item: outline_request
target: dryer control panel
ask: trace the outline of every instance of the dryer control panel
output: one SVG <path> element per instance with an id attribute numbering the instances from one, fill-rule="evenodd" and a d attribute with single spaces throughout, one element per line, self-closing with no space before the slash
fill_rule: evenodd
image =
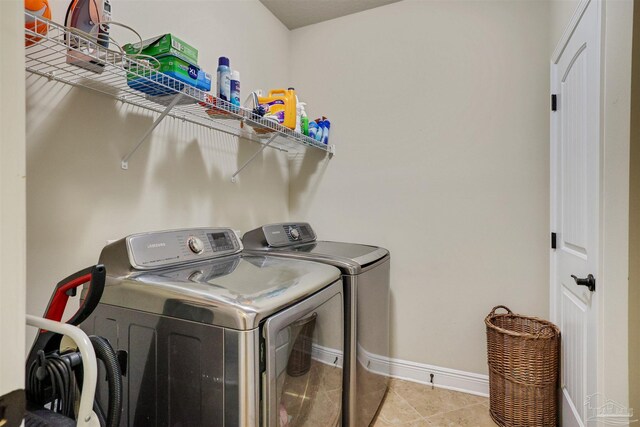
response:
<path id="1" fill-rule="evenodd" d="M 244 241 L 252 243 L 249 245 L 253 247 L 257 246 L 280 247 L 295 245 L 312 242 L 316 240 L 316 234 L 308 223 L 282 223 L 280 224 L 270 224 L 249 232 L 244 237 Z"/>
<path id="2" fill-rule="evenodd" d="M 126 244 L 130 263 L 133 268 L 144 270 L 221 257 L 240 252 L 242 248 L 242 244 L 232 229 L 220 228 L 199 228 L 137 234 L 126 237 Z"/>

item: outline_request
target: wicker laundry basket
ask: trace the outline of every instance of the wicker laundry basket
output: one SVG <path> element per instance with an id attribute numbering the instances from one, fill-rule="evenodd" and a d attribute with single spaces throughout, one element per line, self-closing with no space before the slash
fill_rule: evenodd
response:
<path id="1" fill-rule="evenodd" d="M 558 385 L 560 341 L 560 330 L 550 322 L 533 317 L 528 317 L 515 314 L 505 306 L 496 306 L 485 319 L 487 338 L 490 392 L 490 413 L 492 418 L 498 425 L 506 427 L 554 427 L 558 425 L 557 389 Z M 505 309 L 507 313 L 495 313 L 500 308 Z"/>

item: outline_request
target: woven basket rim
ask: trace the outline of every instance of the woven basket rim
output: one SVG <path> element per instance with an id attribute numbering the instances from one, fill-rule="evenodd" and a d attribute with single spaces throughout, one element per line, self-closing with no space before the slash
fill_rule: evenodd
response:
<path id="1" fill-rule="evenodd" d="M 532 316 L 526 316 L 513 313 L 504 313 L 498 314 L 491 312 L 485 319 L 485 323 L 487 327 L 498 332 L 516 337 L 519 337 L 529 339 L 553 339 L 560 336 L 560 329 L 554 324 L 547 320 Z M 499 317 L 511 317 L 536 321 L 544 325 L 537 334 L 511 331 L 511 330 L 499 327 L 492 323 L 492 320 Z M 551 329 L 553 333 L 551 334 L 542 334 L 541 331 Z"/>

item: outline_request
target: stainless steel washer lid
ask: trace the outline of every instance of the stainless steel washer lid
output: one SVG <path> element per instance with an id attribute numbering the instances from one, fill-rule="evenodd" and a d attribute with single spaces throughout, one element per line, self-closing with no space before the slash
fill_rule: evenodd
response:
<path id="1" fill-rule="evenodd" d="M 272 257 L 234 255 L 232 259 L 193 264 L 181 268 L 133 274 L 126 277 L 108 277 L 101 303 L 241 330 L 255 329 L 263 319 L 307 297 L 340 279 L 340 271 L 334 267 L 316 263 Z"/>
<path id="2" fill-rule="evenodd" d="M 283 223 L 279 224 L 269 224 L 245 233 L 242 241 L 246 252 L 255 254 L 259 253 L 308 260 L 321 261 L 338 267 L 349 274 L 358 274 L 364 268 L 388 256 L 390 252 L 383 248 L 367 245 L 350 243 L 326 241 L 317 241 L 315 232 L 308 223 Z"/>
<path id="3" fill-rule="evenodd" d="M 373 246 L 340 242 L 322 241 L 317 241 L 312 243 L 283 248 L 272 248 L 265 253 L 272 255 L 277 255 L 282 253 L 286 253 L 288 257 L 304 260 L 312 260 L 321 261 L 340 268 L 351 274 L 358 274 L 365 267 L 389 255 L 389 253 L 386 249 Z M 250 253 L 259 253 L 247 247 L 246 251 Z"/>
<path id="4" fill-rule="evenodd" d="M 311 262 L 263 256 L 246 256 L 237 252 L 242 245 L 230 235 L 231 230 L 211 229 L 197 229 L 145 234 L 130 236 L 106 247 L 103 251 L 100 259 L 107 269 L 107 285 L 102 296 L 101 303 L 241 330 L 255 329 L 263 319 L 309 296 L 340 279 L 341 273 L 335 267 Z M 199 262 L 194 254 L 185 257 L 185 248 L 193 236 L 200 236 L 205 249 L 198 245 L 194 249 L 202 258 Z M 228 240 L 221 240 L 219 253 L 215 248 L 216 242 L 207 247 L 208 235 L 219 236 L 223 231 L 227 234 Z M 144 269 L 134 267 L 136 261 L 146 260 Z M 172 253 L 180 254 L 185 261 L 177 261 Z M 161 257 L 154 257 L 149 253 L 158 253 Z"/>

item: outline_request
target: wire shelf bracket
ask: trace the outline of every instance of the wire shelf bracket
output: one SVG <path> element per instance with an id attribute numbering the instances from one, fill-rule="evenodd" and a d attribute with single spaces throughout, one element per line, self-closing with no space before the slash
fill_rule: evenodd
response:
<path id="1" fill-rule="evenodd" d="M 122 160 L 121 165 L 122 170 L 128 170 L 128 161 L 135 153 L 150 135 L 153 131 L 160 123 L 178 103 L 182 98 L 183 94 L 179 92 L 164 110 L 160 115 L 147 130 L 139 141 L 129 152 Z"/>
<path id="2" fill-rule="evenodd" d="M 231 177 L 231 182 L 236 183 L 237 181 L 237 175 L 243 170 L 266 148 L 274 141 L 277 135 L 273 135 L 265 144 L 261 146 L 261 148 L 254 153 Z"/>

